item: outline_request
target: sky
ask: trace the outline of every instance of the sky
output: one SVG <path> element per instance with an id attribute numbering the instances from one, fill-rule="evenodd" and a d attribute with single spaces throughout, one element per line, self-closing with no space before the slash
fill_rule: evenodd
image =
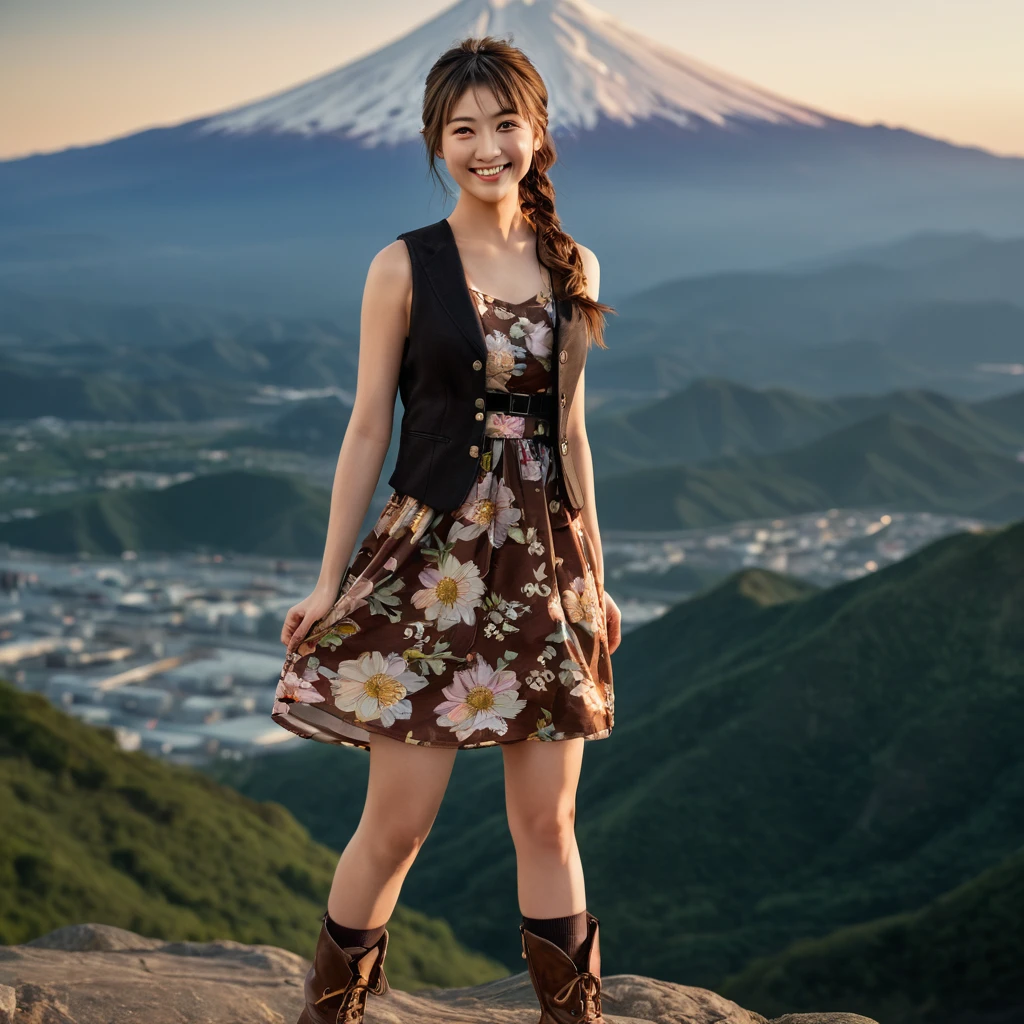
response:
<path id="1" fill-rule="evenodd" d="M 374 5 L 345 0 L 164 0 L 0 0 L 0 159 L 102 141 L 145 128 L 178 123 L 281 90 L 367 54 L 452 5 L 450 0 L 380 0 Z M 669 5 L 662 0 L 591 0 L 591 4 L 690 56 L 825 113 L 863 123 L 903 127 L 959 144 L 979 146 L 999 154 L 1024 155 L 1024 0 L 858 0 L 857 4 L 811 0 L 687 0 Z"/>

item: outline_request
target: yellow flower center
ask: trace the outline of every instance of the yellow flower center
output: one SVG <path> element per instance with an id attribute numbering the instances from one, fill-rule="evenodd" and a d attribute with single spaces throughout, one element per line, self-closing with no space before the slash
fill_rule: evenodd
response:
<path id="1" fill-rule="evenodd" d="M 485 499 L 478 503 L 477 516 L 479 521 L 483 523 L 489 523 L 495 517 L 496 504 L 491 500 Z"/>
<path id="2" fill-rule="evenodd" d="M 484 686 L 477 686 L 470 690 L 465 699 L 465 704 L 475 711 L 482 711 L 489 710 L 494 704 L 494 693 L 488 688 Z"/>
<path id="3" fill-rule="evenodd" d="M 384 673 L 376 673 L 365 682 L 365 690 L 368 695 L 374 698 L 384 707 L 390 706 L 400 701 L 405 695 L 405 687 L 394 678 Z"/>
<path id="4" fill-rule="evenodd" d="M 459 590 L 458 583 L 453 577 L 443 577 L 437 584 L 435 590 L 439 601 L 447 605 L 453 605 L 457 602 L 459 595 Z"/>

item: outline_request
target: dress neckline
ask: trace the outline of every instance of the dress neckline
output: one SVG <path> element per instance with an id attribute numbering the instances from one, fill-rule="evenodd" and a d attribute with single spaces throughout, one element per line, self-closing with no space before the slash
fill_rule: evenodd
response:
<path id="1" fill-rule="evenodd" d="M 534 294 L 531 298 L 520 302 L 511 302 L 494 296 L 482 291 L 471 284 L 467 278 L 467 285 L 470 290 L 482 298 L 486 303 L 489 299 L 492 304 L 510 307 L 535 306 L 546 306 L 551 297 L 550 285 Z"/>

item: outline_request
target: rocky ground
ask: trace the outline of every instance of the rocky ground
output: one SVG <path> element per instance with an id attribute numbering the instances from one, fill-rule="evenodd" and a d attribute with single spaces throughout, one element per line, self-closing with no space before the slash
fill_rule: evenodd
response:
<path id="1" fill-rule="evenodd" d="M 0 947 L 0 1024 L 184 1024 L 293 1024 L 302 1007 L 302 983 L 309 964 L 300 956 L 275 947 L 232 942 L 164 942 L 106 925 L 84 924 L 64 927 L 23 945 Z M 877 1024 L 859 1015 L 835 1012 L 792 1014 L 770 1021 L 710 991 L 622 973 L 602 978 L 602 998 L 607 1024 L 867 1024 Z M 539 1008 L 526 971 L 504 979 L 463 989 L 403 991 L 369 997 L 366 1024 L 537 1024 Z"/>

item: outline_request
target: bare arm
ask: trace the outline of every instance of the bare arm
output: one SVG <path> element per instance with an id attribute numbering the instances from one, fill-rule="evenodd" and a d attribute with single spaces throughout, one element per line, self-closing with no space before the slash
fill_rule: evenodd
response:
<path id="1" fill-rule="evenodd" d="M 406 244 L 398 239 L 377 253 L 370 264 L 363 293 L 355 402 L 340 450 L 333 484 L 328 527 L 320 575 L 313 593 L 288 611 L 282 631 L 282 642 L 292 647 L 333 604 L 359 538 L 358 534 L 376 487 L 391 438 L 401 358 L 409 326 L 412 283 L 411 265 Z"/>
<path id="2" fill-rule="evenodd" d="M 318 585 L 335 594 L 359 538 L 358 531 L 371 501 L 391 439 L 398 380 L 404 341 L 408 330 L 411 293 L 411 268 L 405 243 L 399 240 L 382 249 L 370 263 L 362 300 L 356 396 L 339 455 L 333 487 L 325 550 Z"/>
<path id="3" fill-rule="evenodd" d="M 585 425 L 585 365 L 580 374 L 567 425 L 567 438 L 572 450 L 573 463 L 576 468 L 584 495 L 585 504 L 581 512 L 585 526 L 594 547 L 594 571 L 603 588 L 604 576 L 603 549 L 601 543 L 596 506 L 592 455 Z M 594 301 L 598 299 L 600 280 L 600 268 L 597 258 L 592 251 L 583 246 L 579 246 L 587 280 L 587 293 Z"/>

